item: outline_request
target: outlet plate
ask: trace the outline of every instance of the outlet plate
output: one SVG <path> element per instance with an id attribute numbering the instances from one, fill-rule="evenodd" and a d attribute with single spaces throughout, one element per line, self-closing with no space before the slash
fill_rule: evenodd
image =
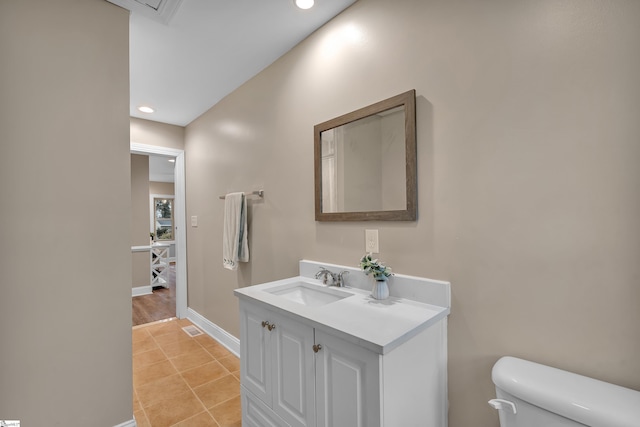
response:
<path id="1" fill-rule="evenodd" d="M 365 251 L 368 253 L 379 253 L 379 246 L 378 231 L 377 229 L 373 230 L 367 229 L 365 232 Z"/>

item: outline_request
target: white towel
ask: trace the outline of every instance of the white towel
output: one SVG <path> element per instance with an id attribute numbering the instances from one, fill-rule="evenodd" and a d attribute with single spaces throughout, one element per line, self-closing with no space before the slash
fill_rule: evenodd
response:
<path id="1" fill-rule="evenodd" d="M 247 234 L 247 208 L 246 199 L 243 192 L 226 194 L 225 199 L 224 228 L 223 233 L 223 264 L 224 268 L 232 270 L 237 270 L 238 262 L 248 262 L 249 258 L 249 252 Z"/>

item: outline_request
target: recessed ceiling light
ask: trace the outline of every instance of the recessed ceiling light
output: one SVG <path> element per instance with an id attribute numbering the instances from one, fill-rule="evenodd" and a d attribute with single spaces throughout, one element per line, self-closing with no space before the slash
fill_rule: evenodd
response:
<path id="1" fill-rule="evenodd" d="M 138 107 L 138 110 L 144 113 L 153 113 L 155 110 L 152 108 L 148 106 L 142 106 Z"/>
<path id="2" fill-rule="evenodd" d="M 314 6 L 314 0 L 295 0 L 295 5 L 301 9 L 308 9 Z"/>
<path id="3" fill-rule="evenodd" d="M 175 159 L 168 159 L 169 162 L 175 163 Z"/>

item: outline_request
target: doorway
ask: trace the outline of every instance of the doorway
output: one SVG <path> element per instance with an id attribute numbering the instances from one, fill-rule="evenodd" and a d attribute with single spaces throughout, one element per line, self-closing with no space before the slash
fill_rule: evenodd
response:
<path id="1" fill-rule="evenodd" d="M 148 145 L 130 142 L 130 153 L 149 156 L 156 155 L 171 157 L 175 158 L 174 177 L 174 209 L 175 255 L 175 306 L 176 317 L 183 318 L 187 316 L 187 294 L 186 251 L 185 188 L 185 165 L 184 150 L 155 146 Z"/>

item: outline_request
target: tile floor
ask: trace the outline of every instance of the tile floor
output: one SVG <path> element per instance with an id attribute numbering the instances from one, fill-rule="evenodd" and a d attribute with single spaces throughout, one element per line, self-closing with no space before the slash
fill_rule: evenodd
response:
<path id="1" fill-rule="evenodd" d="M 133 404 L 134 414 L 138 427 L 241 427 L 241 416 L 239 359 L 206 334 L 190 338 L 181 328 L 193 324 L 185 319 L 170 319 L 170 320 L 133 327 Z"/>

